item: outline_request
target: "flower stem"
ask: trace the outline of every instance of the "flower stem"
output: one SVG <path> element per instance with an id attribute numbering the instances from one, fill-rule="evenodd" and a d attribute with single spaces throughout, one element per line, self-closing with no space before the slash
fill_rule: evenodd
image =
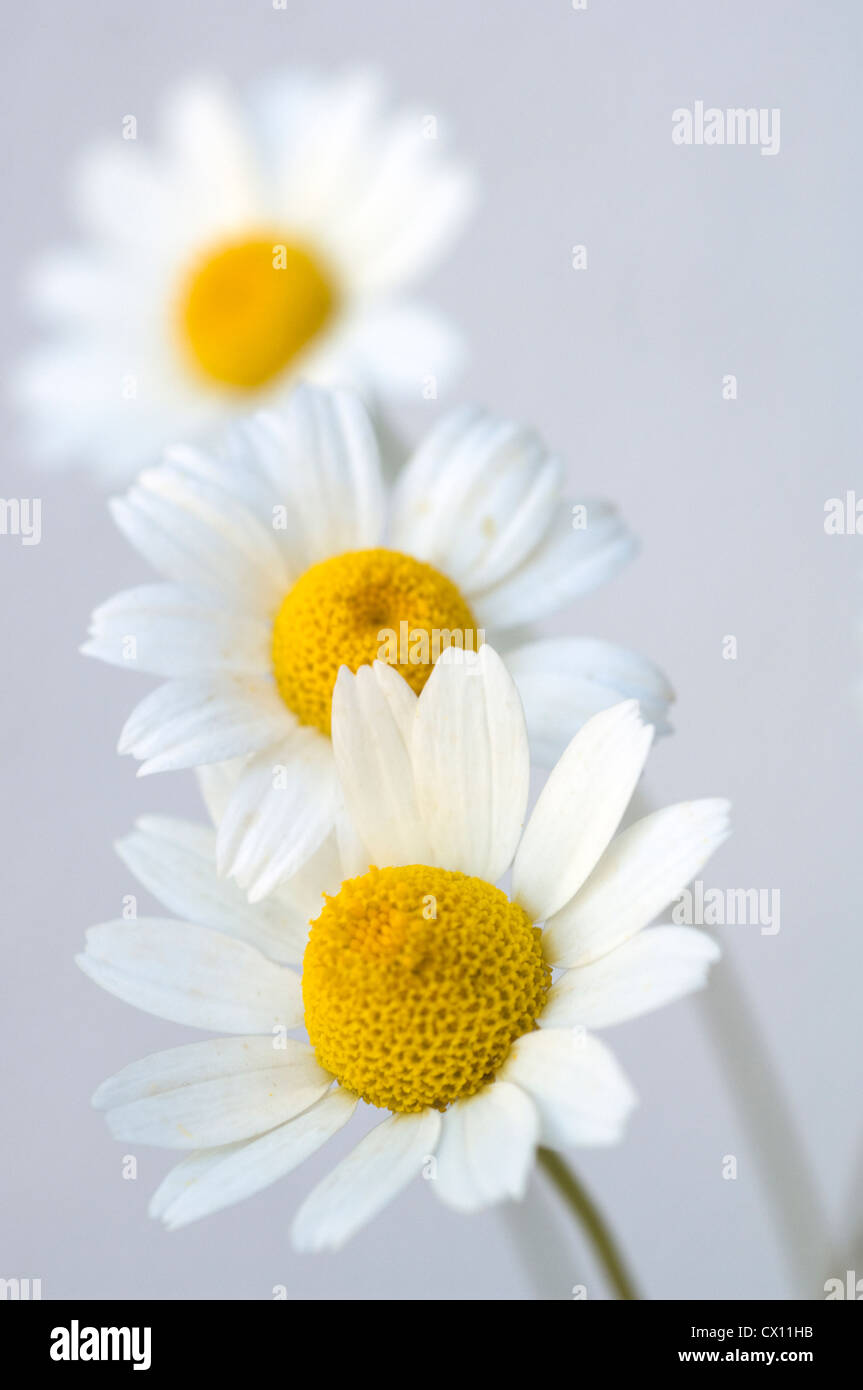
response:
<path id="1" fill-rule="evenodd" d="M 811 1281 L 828 1257 L 827 1223 L 801 1138 L 757 1020 L 727 949 L 700 1000 L 703 1014 L 729 1081 L 731 1094 L 749 1131 L 756 1163 L 760 1166 L 767 1200 L 772 1204 L 776 1225 L 798 1288 L 797 1297 L 807 1297 Z"/>
<path id="2" fill-rule="evenodd" d="M 712 970 L 707 988 L 698 995 L 702 1018 L 711 1036 L 733 1102 L 746 1128 L 755 1161 L 760 1168 L 767 1201 L 771 1204 L 774 1223 L 797 1288 L 796 1297 L 808 1297 L 813 1274 L 829 1256 L 826 1239 L 827 1223 L 821 1199 L 798 1128 L 779 1076 L 773 1064 L 755 1009 L 750 1003 L 727 945 L 723 943 L 723 957 Z M 628 824 L 652 811 L 651 800 L 642 787 L 634 795 L 626 820 Z"/>
<path id="3" fill-rule="evenodd" d="M 590 1196 L 566 1162 L 554 1151 L 541 1147 L 538 1152 L 538 1161 L 572 1211 L 588 1237 L 610 1284 L 618 1300 L 636 1301 L 640 1298 L 615 1240 L 606 1222 Z"/>

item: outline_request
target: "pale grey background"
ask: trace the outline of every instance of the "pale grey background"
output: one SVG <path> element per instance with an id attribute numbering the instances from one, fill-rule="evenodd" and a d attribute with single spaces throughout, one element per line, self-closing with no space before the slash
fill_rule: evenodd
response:
<path id="1" fill-rule="evenodd" d="M 132 111 L 146 134 L 166 88 L 193 68 L 219 69 L 241 82 L 284 63 L 322 66 L 371 61 L 389 75 L 393 93 L 438 113 L 483 180 L 483 202 L 470 230 L 427 291 L 461 320 L 473 343 L 473 365 L 450 399 L 405 411 L 402 426 L 416 434 L 452 401 L 472 397 L 538 425 L 569 460 L 574 488 L 617 498 L 645 543 L 635 567 L 549 630 L 587 632 L 639 646 L 664 665 L 677 686 L 676 734 L 655 753 L 647 786 L 657 802 L 725 792 L 736 802 L 736 834 L 705 875 L 708 884 L 782 889 L 782 932 L 773 938 L 743 926 L 723 933 L 760 1015 L 833 1221 L 839 1224 L 859 1133 L 863 721 L 857 695 L 863 538 L 825 536 L 823 502 L 862 484 L 857 433 L 861 5 L 789 0 L 590 0 L 586 14 L 561 0 L 294 0 L 281 12 L 265 0 L 82 0 L 72 7 L 36 0 L 6 15 L 2 353 L 11 361 L 33 332 L 19 308 L 21 270 L 33 248 L 51 245 L 71 230 L 59 189 L 75 150 Z M 142 1149 L 138 1182 L 121 1181 L 121 1153 L 87 1102 L 96 1083 L 127 1060 L 193 1037 L 103 996 L 71 963 L 87 924 L 113 917 L 131 884 L 110 846 L 142 810 L 199 811 L 191 775 L 135 780 L 133 763 L 114 756 L 116 732 L 146 683 L 76 655 L 91 606 L 148 573 L 115 532 L 99 495 L 84 476 L 34 476 L 12 425 L 5 426 L 3 495 L 44 497 L 42 545 L 1 537 L 4 999 L 1 1275 L 42 1277 L 44 1295 L 268 1298 L 279 1283 L 295 1298 L 530 1298 L 536 1296 L 499 1211 L 468 1219 L 443 1212 L 420 1181 L 337 1257 L 295 1257 L 286 1240 L 291 1212 L 335 1156 L 332 1149 L 253 1201 L 171 1236 L 146 1219 L 146 1200 L 171 1158 Z M 643 1102 L 622 1148 L 578 1157 L 580 1168 L 613 1218 L 652 1297 L 740 1298 L 810 1294 L 788 1280 L 767 1221 L 764 1192 L 695 1004 L 685 1003 L 611 1034 Z M 703 98 L 707 104 L 781 107 L 781 153 L 770 159 L 751 148 L 677 148 L 670 143 L 671 110 Z M 602 1290 L 577 1238 L 548 1269 L 543 1290 L 563 1299 L 578 1280 Z M 588 272 L 570 269 L 572 243 L 589 246 Z M 721 400 L 721 376 L 739 376 L 739 400 Z M 739 1157 L 738 1181 L 721 1180 L 724 1154 Z M 738 636 L 739 660 L 721 659 L 723 635 Z"/>

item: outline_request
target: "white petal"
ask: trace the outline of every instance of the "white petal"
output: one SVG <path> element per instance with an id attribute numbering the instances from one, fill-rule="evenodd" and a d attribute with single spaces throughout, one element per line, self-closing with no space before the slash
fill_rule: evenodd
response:
<path id="1" fill-rule="evenodd" d="M 394 120 L 385 135 L 385 148 L 380 151 L 374 178 L 361 205 L 351 210 L 350 235 L 357 249 L 353 278 L 357 289 L 365 296 L 389 293 L 414 280 L 441 252 L 466 217 L 474 198 L 473 181 L 463 168 L 438 162 L 432 170 L 428 161 L 430 141 L 424 137 L 419 112 Z"/>
<path id="2" fill-rule="evenodd" d="M 588 521 L 585 529 L 573 529 L 569 506 L 562 502 L 550 529 L 523 563 L 500 582 L 479 593 L 472 592 L 470 598 L 474 613 L 483 627 L 507 628 L 536 621 L 561 609 L 578 597 L 595 589 L 615 575 L 632 557 L 637 547 L 635 540 L 613 507 L 603 501 L 587 502 Z"/>
<path id="3" fill-rule="evenodd" d="M 391 533 L 392 545 L 434 565 L 452 578 L 469 597 L 494 585 L 519 566 L 545 536 L 558 506 L 562 468 L 533 431 L 469 407 L 444 418 L 402 472 L 393 495 Z"/>
<path id="4" fill-rule="evenodd" d="M 174 920 L 141 918 L 130 921 L 117 921 L 88 929 L 86 952 L 75 959 L 83 971 L 109 993 L 160 1018 L 210 1031 L 239 1034 L 271 1033 L 275 1027 L 292 1030 L 303 1023 L 303 1006 L 299 975 L 268 960 L 252 946 L 209 929 Z"/>
<path id="5" fill-rule="evenodd" d="M 259 901 L 294 874 L 319 850 L 333 827 L 340 800 L 330 741 L 313 728 L 296 725 L 282 743 L 275 745 L 250 760 L 239 779 L 218 828 L 218 872 L 233 876 L 254 903 Z"/>
<path id="6" fill-rule="evenodd" d="M 657 733 L 668 732 L 668 707 L 674 696 L 672 688 L 660 670 L 635 652 L 600 640 L 584 638 L 551 638 L 527 643 L 506 651 L 506 664 L 517 685 L 523 703 L 533 758 L 543 766 L 552 767 L 576 732 L 591 716 L 627 698 L 638 699 L 643 720 L 654 725 Z"/>
<path id="7" fill-rule="evenodd" d="M 117 750 L 143 760 L 138 776 L 221 761 L 271 747 L 284 737 L 293 720 L 269 677 L 232 676 L 225 674 L 169 682 L 149 694 L 133 711 L 121 733 Z"/>
<path id="8" fill-rule="evenodd" d="M 198 484 L 203 495 L 223 509 L 230 511 L 235 503 L 255 517 L 273 537 L 279 547 L 291 582 L 295 582 L 301 571 L 282 542 L 283 530 L 275 527 L 273 486 L 261 469 L 249 436 L 250 425 L 258 417 L 244 415 L 236 419 L 229 419 L 214 439 L 212 447 L 206 450 L 190 444 L 170 444 L 164 451 L 165 462 L 194 486 Z"/>
<path id="9" fill-rule="evenodd" d="M 175 1229 L 252 1196 L 295 1169 L 334 1135 L 352 1116 L 358 1100 L 340 1087 L 336 1087 L 297 1118 L 251 1141 L 191 1155 L 170 1171 L 150 1202 L 150 1215 L 162 1219 L 168 1229 Z"/>
<path id="10" fill-rule="evenodd" d="M 573 1145 L 605 1145 L 619 1141 L 636 1099 L 631 1087 L 611 1052 L 594 1037 L 580 1031 L 540 1029 L 517 1040 L 496 1079 L 521 1086 L 534 1101 L 540 1116 L 542 1142 L 553 1147 Z"/>
<path id="11" fill-rule="evenodd" d="M 188 677 L 216 672 L 263 674 L 270 670 L 271 624 L 243 614 L 226 611 L 224 606 L 175 584 L 144 585 L 118 594 L 95 610 L 91 620 L 89 641 L 81 648 L 83 653 L 125 668 L 170 678 Z"/>
<path id="12" fill-rule="evenodd" d="M 369 1221 L 405 1187 L 434 1153 L 440 1130 L 440 1115 L 435 1111 L 428 1110 L 413 1114 L 394 1115 L 369 1132 L 350 1154 L 315 1188 L 297 1212 L 292 1229 L 294 1247 L 301 1251 L 317 1251 L 340 1248 L 359 1229 Z"/>
<path id="13" fill-rule="evenodd" d="M 529 790 L 529 752 L 523 712 L 516 688 L 501 658 L 486 643 L 476 654 L 449 648 L 442 653 L 418 701 L 411 751 L 418 806 L 433 846 L 436 863 L 495 883 L 510 865 L 523 827 Z"/>
<path id="14" fill-rule="evenodd" d="M 327 375 L 332 379 L 365 382 L 389 396 L 397 395 L 418 399 L 429 380 L 433 379 L 439 392 L 455 379 L 463 367 L 466 355 L 463 337 L 442 314 L 427 306 L 411 302 L 363 305 L 329 346 Z"/>
<path id="15" fill-rule="evenodd" d="M 262 913 L 273 919 L 282 938 L 286 931 L 292 944 L 289 949 L 296 952 L 285 959 L 300 960 L 305 947 L 309 923 L 320 913 L 322 894 L 336 892 L 345 878 L 365 871 L 369 864 L 366 852 L 349 823 L 344 807 L 340 805 L 335 814 L 335 827 L 284 882 L 264 902 L 257 901 L 249 907 L 246 894 L 239 895 L 257 924 Z M 201 793 L 214 824 L 220 825 L 246 769 L 246 760 L 240 759 L 196 770 Z M 361 854 L 363 865 L 348 873 L 345 864 L 353 865 Z M 258 942 L 266 954 L 273 954 L 266 945 Z M 335 788 L 335 766 L 332 762 L 332 781 Z M 234 885 L 225 885 L 233 893 L 238 892 Z"/>
<path id="16" fill-rule="evenodd" d="M 73 186 L 75 210 L 88 229 L 96 232 L 97 244 L 119 243 L 124 254 L 103 256 L 109 267 L 101 284 L 91 284 L 91 312 L 94 296 L 105 298 L 105 278 L 110 288 L 115 271 L 127 259 L 152 259 L 153 248 L 179 232 L 180 209 L 172 198 L 172 189 L 152 153 L 140 142 L 119 148 L 116 141 L 105 140 L 93 143 L 76 162 Z"/>
<path id="17" fill-rule="evenodd" d="M 367 411 L 358 394 L 341 390 L 324 390 L 303 384 L 293 391 L 284 409 L 258 413 L 247 425 L 247 437 L 259 467 L 270 480 L 274 503 L 281 503 L 295 528 L 293 537 L 303 569 L 336 554 L 379 545 L 384 523 L 384 496 L 380 457 L 375 432 Z"/>
<path id="18" fill-rule="evenodd" d="M 219 501 L 206 489 L 195 484 L 189 475 L 174 468 L 164 467 L 141 472 L 136 484 L 123 499 L 114 499 L 110 506 L 116 522 L 133 546 L 165 577 L 177 583 L 218 593 L 230 609 L 243 603 L 250 615 L 265 619 L 273 617 L 291 582 L 272 531 L 236 502 Z"/>
<path id="19" fill-rule="evenodd" d="M 652 726 L 642 724 L 636 701 L 628 701 L 596 715 L 577 733 L 549 777 L 530 818 L 514 861 L 513 894 L 535 921 L 545 920 L 570 900 L 599 860 L 621 819 L 646 761 L 653 734 Z"/>
<path id="20" fill-rule="evenodd" d="M 389 296 L 406 281 L 421 272 L 442 252 L 466 214 L 473 187 L 465 172 L 441 154 L 445 141 L 427 138 L 422 110 L 405 111 L 394 116 L 381 113 L 380 88 L 373 75 L 353 72 L 327 81 L 273 84 L 266 94 L 266 125 L 273 154 L 276 196 L 282 205 L 282 223 L 308 231 L 314 245 L 322 240 L 352 292 L 366 300 Z"/>
<path id="21" fill-rule="evenodd" d="M 109 1111 L 108 1123 L 114 1137 L 130 1142 L 193 1150 L 232 1143 L 269 1130 L 307 1109 L 327 1091 L 333 1079 L 318 1065 L 308 1044 L 284 1038 L 251 1037 L 221 1039 L 168 1050 L 133 1064 L 103 1083 L 92 1098 L 95 1107 Z"/>
<path id="22" fill-rule="evenodd" d="M 332 734 L 333 752 L 348 813 L 372 861 L 379 866 L 433 862 L 433 852 L 416 800 L 410 754 L 405 738 L 415 717 L 416 699 L 405 681 L 388 665 L 376 661 L 373 667 L 361 667 L 354 676 L 344 666 L 339 673 L 333 695 Z"/>
<path id="23" fill-rule="evenodd" d="M 371 863 L 369 854 L 345 808 L 343 808 L 336 821 L 335 837 L 340 871 L 339 882 L 359 876 L 367 871 Z"/>
<path id="24" fill-rule="evenodd" d="M 719 798 L 679 803 L 642 818 L 616 837 L 576 896 L 547 921 L 543 941 L 546 958 L 555 965 L 580 966 L 600 957 L 644 927 L 676 897 L 728 835 L 729 803 Z"/>
<path id="25" fill-rule="evenodd" d="M 300 868 L 279 886 L 266 901 L 275 911 L 294 916 L 302 923 L 302 954 L 307 940 L 309 924 L 319 916 L 324 904 L 324 895 L 337 893 L 343 881 L 351 875 L 345 870 L 340 828 L 346 817 L 343 809 L 337 813 L 335 828 L 305 861 Z M 364 873 L 369 866 L 367 857 L 355 873 Z M 256 911 L 265 904 L 255 904 Z"/>
<path id="26" fill-rule="evenodd" d="M 272 166 L 275 193 L 289 226 L 306 217 L 312 227 L 337 221 L 347 192 L 348 205 L 357 197 L 366 173 L 367 145 L 373 135 L 381 101 L 381 85 L 376 75 L 363 70 L 353 71 L 322 79 L 305 72 L 293 76 L 289 82 L 278 76 L 259 83 L 253 97 Z"/>
<path id="27" fill-rule="evenodd" d="M 57 318 L 67 321 L 72 330 L 79 321 L 94 325 L 104 321 L 106 315 L 112 315 L 112 322 L 122 322 L 121 298 L 123 291 L 129 288 L 129 275 L 115 266 L 109 267 L 91 250 L 77 250 L 67 247 L 42 253 L 36 261 L 24 271 L 23 288 L 29 307 L 49 320 Z M 109 284 L 115 289 L 114 300 L 104 292 Z"/>
<path id="28" fill-rule="evenodd" d="M 128 1065 L 102 1083 L 94 1094 L 91 1102 L 95 1108 L 108 1110 L 137 1100 L 230 1075 L 240 1075 L 272 1067 L 300 1065 L 304 1059 L 311 1061 L 314 1055 L 308 1044 L 288 1040 L 286 1048 L 275 1048 L 272 1040 L 254 1037 L 215 1039 L 188 1044 L 150 1055 Z"/>
<path id="29" fill-rule="evenodd" d="M 118 854 L 135 877 L 177 917 L 217 930 L 257 948 L 270 959 L 283 963 L 297 963 L 302 957 L 308 930 L 308 915 L 291 903 L 274 899 L 251 906 L 239 886 L 216 875 L 216 834 L 212 829 L 167 817 L 150 816 L 139 819 L 135 830 L 117 843 Z"/>
<path id="30" fill-rule="evenodd" d="M 240 757 L 216 764 L 205 765 L 195 769 L 195 774 L 204 804 L 213 825 L 218 826 L 223 818 L 226 809 L 246 765 L 246 758 Z"/>
<path id="31" fill-rule="evenodd" d="M 162 1219 L 169 1208 L 180 1198 L 189 1187 L 205 1177 L 208 1171 L 218 1166 L 230 1155 L 243 1151 L 252 1140 L 191 1152 L 170 1169 L 152 1197 L 148 1207 L 148 1214 L 155 1219 Z"/>
<path id="32" fill-rule="evenodd" d="M 719 947 L 707 934 L 689 927 L 667 925 L 645 930 L 593 963 L 567 971 L 552 987 L 542 1014 L 542 1027 L 563 1028 L 581 1026 L 600 1028 L 637 1017 L 703 987 L 706 983 L 709 966 L 720 957 Z"/>
<path id="33" fill-rule="evenodd" d="M 508 1198 L 522 1199 L 539 1136 L 539 1121 L 534 1103 L 518 1086 L 498 1080 L 468 1099 L 456 1102 L 444 1113 L 440 1141 L 436 1155 L 434 1191 L 445 1204 L 461 1211 L 472 1211 Z"/>
<path id="34" fill-rule="evenodd" d="M 476 406 L 463 406 L 447 413 L 429 433 L 398 474 L 390 505 L 389 541 L 397 548 L 404 548 L 417 557 L 431 561 L 435 554 L 434 543 L 440 535 L 434 487 L 439 474 L 446 467 L 451 487 L 455 481 L 449 468 L 449 462 L 453 451 L 478 435 L 484 438 L 492 427 L 482 411 Z M 426 508 L 435 508 L 431 516 L 426 517 Z"/>
<path id="35" fill-rule="evenodd" d="M 186 82 L 169 96 L 163 116 L 163 128 L 169 148 L 172 173 L 199 225 L 203 222 L 212 237 L 224 236 L 254 224 L 260 216 L 260 196 L 259 169 L 243 110 L 226 85 L 211 79 L 198 78 Z"/>
<path id="36" fill-rule="evenodd" d="M 135 329 L 142 334 L 133 346 L 128 337 L 130 324 L 126 321 L 119 346 L 114 334 L 100 335 L 94 342 L 83 332 L 63 336 L 33 352 L 23 363 L 11 385 L 29 416 L 29 426 L 34 445 L 47 465 L 67 468 L 72 462 L 94 468 L 103 486 L 125 478 L 158 457 L 167 436 L 188 437 L 221 411 L 211 398 L 192 395 L 171 376 L 173 362 L 166 363 L 147 338 L 149 327 L 133 315 Z M 122 354 L 122 375 L 131 374 L 138 380 L 138 399 L 124 399 L 117 369 L 118 351 Z"/>

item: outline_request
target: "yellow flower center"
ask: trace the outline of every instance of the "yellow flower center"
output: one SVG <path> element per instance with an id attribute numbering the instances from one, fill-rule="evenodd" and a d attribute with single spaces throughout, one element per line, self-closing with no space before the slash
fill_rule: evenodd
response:
<path id="1" fill-rule="evenodd" d="M 286 595 L 274 623 L 272 657 L 275 678 L 283 700 L 302 723 L 330 732 L 332 689 L 342 664 L 353 672 L 379 658 L 392 664 L 417 694 L 422 690 L 441 651 L 452 644 L 476 651 L 483 639 L 470 610 L 454 583 L 427 564 L 389 549 L 346 552 L 310 567 Z"/>
<path id="2" fill-rule="evenodd" d="M 326 324 L 334 310 L 336 298 L 334 283 L 315 257 L 305 247 L 262 237 L 230 243 L 213 251 L 191 271 L 181 299 L 181 331 L 186 350 L 203 374 L 222 385 L 242 390 L 256 390 L 281 373 Z"/>
<path id="3" fill-rule="evenodd" d="M 517 1038 L 533 1030 L 552 978 L 543 958 L 540 929 L 533 926 L 525 911 L 492 884 L 462 873 L 419 865 L 377 869 L 342 884 L 312 925 L 302 968 L 306 1029 L 319 1061 L 343 1086 L 373 1105 L 402 1113 L 431 1107 L 441 1110 L 491 1081 Z"/>

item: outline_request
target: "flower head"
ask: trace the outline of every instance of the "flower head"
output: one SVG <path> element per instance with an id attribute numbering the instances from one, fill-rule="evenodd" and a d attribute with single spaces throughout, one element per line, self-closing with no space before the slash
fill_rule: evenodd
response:
<path id="1" fill-rule="evenodd" d="M 82 162 L 75 184 L 83 240 L 36 265 L 31 294 L 52 335 L 24 364 L 17 382 L 37 449 L 50 462 L 84 461 L 108 478 L 127 477 L 173 439 L 205 440 L 233 416 L 280 400 L 301 373 L 306 379 L 351 384 L 376 397 L 412 394 L 419 400 L 428 380 L 443 381 L 462 355 L 458 337 L 438 315 L 402 295 L 429 267 L 462 224 L 473 194 L 467 173 L 444 156 L 419 112 L 384 115 L 377 83 L 364 73 L 324 80 L 285 76 L 241 100 L 216 81 L 189 82 L 174 92 L 163 113 L 162 141 L 153 144 L 136 128 L 94 150 Z"/>
<path id="2" fill-rule="evenodd" d="M 329 729 L 336 673 L 385 659 L 419 694 L 441 652 L 451 645 L 475 651 L 486 638 L 496 643 L 614 575 L 633 553 L 634 540 L 613 508 L 603 501 L 585 504 L 586 525 L 574 529 L 559 464 L 532 430 L 466 407 L 442 419 L 389 490 L 385 484 L 375 430 L 358 396 L 303 385 L 280 413 L 260 413 L 234 432 L 218 456 L 176 449 L 165 466 L 144 472 L 126 496 L 114 502 L 114 516 L 127 537 L 168 581 L 123 592 L 95 611 L 86 652 L 109 662 L 169 678 L 134 710 L 121 735 L 120 750 L 141 760 L 141 774 L 196 766 L 219 819 L 218 865 L 258 900 L 301 867 L 332 829 L 341 802 Z M 510 635 L 506 659 L 521 688 L 537 759 L 553 762 L 583 719 L 627 696 L 639 697 L 645 716 L 663 724 L 671 692 L 663 676 L 646 660 L 605 642 L 572 638 L 517 641 Z"/>
<path id="3" fill-rule="evenodd" d="M 112 923 L 91 930 L 80 966 L 111 993 L 163 1017 L 240 1036 L 173 1049 L 127 1067 L 100 1088 L 95 1098 L 117 1138 L 189 1151 L 156 1192 L 150 1211 L 174 1228 L 239 1200 L 290 1172 L 348 1121 L 359 1103 L 390 1112 L 305 1200 L 294 1222 L 294 1240 L 301 1249 L 337 1248 L 434 1159 L 432 1191 L 449 1206 L 468 1211 L 523 1193 L 537 1143 L 554 1147 L 619 1141 L 635 1095 L 610 1051 L 588 1031 L 635 1017 L 701 986 L 718 951 L 710 937 L 690 927 L 647 926 L 698 870 L 727 833 L 727 804 L 716 800 L 689 802 L 655 813 L 615 835 L 647 756 L 652 734 L 630 700 L 587 721 L 552 772 L 526 825 L 529 755 L 523 712 L 515 685 L 498 655 L 487 644 L 469 658 L 452 650 L 443 653 L 419 696 L 384 662 L 339 674 L 333 705 L 333 743 L 348 815 L 290 886 L 254 907 L 215 875 L 213 835 L 181 824 L 150 819 L 120 847 L 125 861 L 181 920 Z M 287 1035 L 304 1024 L 308 1043 Z M 511 867 L 511 886 L 498 884 Z"/>

